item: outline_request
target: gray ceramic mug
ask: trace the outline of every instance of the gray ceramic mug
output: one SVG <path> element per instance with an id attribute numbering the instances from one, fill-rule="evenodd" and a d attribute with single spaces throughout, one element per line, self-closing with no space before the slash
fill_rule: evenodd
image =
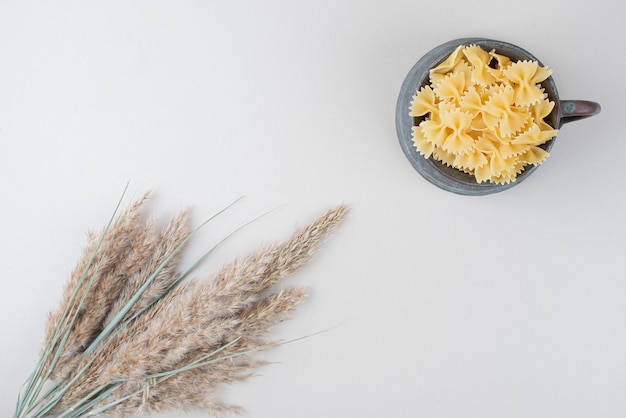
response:
<path id="1" fill-rule="evenodd" d="M 426 159 L 415 150 L 412 137 L 412 127 L 420 123 L 423 118 L 414 118 L 409 115 L 410 104 L 418 89 L 429 84 L 429 70 L 442 62 L 460 45 L 476 44 L 488 51 L 495 49 L 496 53 L 509 57 L 512 61 L 525 60 L 532 60 L 543 64 L 531 54 L 518 46 L 500 41 L 481 38 L 465 38 L 447 42 L 435 48 L 422 57 L 409 72 L 402 85 L 396 108 L 396 128 L 402 149 L 412 165 L 424 178 L 442 189 L 462 195 L 484 195 L 503 191 L 521 182 L 536 170 L 538 166 L 529 165 L 517 176 L 516 181 L 505 184 L 497 184 L 488 182 L 477 183 L 474 177 L 431 158 Z M 551 101 L 555 102 L 555 107 L 545 121 L 555 128 L 559 128 L 565 123 L 595 115 L 600 112 L 600 105 L 596 102 L 577 100 L 560 100 L 553 77 L 550 77 L 541 84 Z M 556 139 L 556 136 L 541 146 L 549 152 Z"/>

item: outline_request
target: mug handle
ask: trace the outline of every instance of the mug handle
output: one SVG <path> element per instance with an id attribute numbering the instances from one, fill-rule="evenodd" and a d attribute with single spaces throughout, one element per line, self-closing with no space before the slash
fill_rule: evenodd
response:
<path id="1" fill-rule="evenodd" d="M 566 123 L 596 115 L 600 112 L 601 108 L 600 104 L 591 101 L 577 100 L 562 100 L 560 103 L 561 114 L 560 123 L 561 126 Z"/>

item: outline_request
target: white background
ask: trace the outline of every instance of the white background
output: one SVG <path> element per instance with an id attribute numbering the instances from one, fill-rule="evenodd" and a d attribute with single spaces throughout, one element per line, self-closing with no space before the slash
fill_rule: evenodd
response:
<path id="1" fill-rule="evenodd" d="M 222 391 L 222 400 L 245 406 L 245 417 L 619 417 L 626 415 L 626 226 L 624 76 L 624 3 L 616 1 L 465 1 L 429 2 L 393 0 L 243 1 L 15 1 L 0 2 L 0 312 L 3 340 L 0 346 L 0 415 L 11 414 L 18 390 L 35 363 L 47 311 L 57 304 L 62 286 L 79 254 L 86 230 L 103 226 L 127 182 L 131 181 L 126 203 L 150 188 L 155 193 L 149 210 L 165 219 L 184 206 L 192 206 L 196 224 L 240 195 L 246 198 L 206 231 L 192 246 L 190 260 L 226 231 L 270 209 L 276 210 L 230 240 L 199 272 L 206 276 L 229 258 L 246 254 L 263 242 L 282 239 L 329 207 L 344 202 L 353 207 L 349 217 L 312 263 L 289 282 L 310 287 L 313 295 L 291 320 L 276 329 L 275 337 L 290 338 L 337 326 L 329 332 L 278 349 L 262 356 L 277 363 L 259 370 L 259 376 Z M 530 51 L 553 70 L 561 98 L 595 100 L 603 106 L 601 115 L 564 126 L 548 160 L 527 180 L 506 192 L 482 197 L 465 197 L 438 190 L 413 170 L 399 147 L 394 124 L 396 98 L 406 73 L 423 54 L 443 42 L 470 35 L 509 41 Z"/>

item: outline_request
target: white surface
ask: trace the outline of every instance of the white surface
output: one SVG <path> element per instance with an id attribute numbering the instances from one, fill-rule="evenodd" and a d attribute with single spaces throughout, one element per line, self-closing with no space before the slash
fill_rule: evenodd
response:
<path id="1" fill-rule="evenodd" d="M 328 207 L 344 201 L 353 207 L 350 217 L 313 263 L 292 279 L 313 289 L 312 299 L 275 333 L 284 339 L 339 325 L 331 332 L 269 352 L 265 358 L 281 362 L 262 369 L 259 377 L 225 390 L 222 398 L 246 407 L 245 417 L 623 417 L 626 413 L 626 195 L 624 169 L 624 7 L 622 2 L 519 1 L 444 2 L 390 1 L 267 1 L 1 2 L 0 7 L 0 254 L 2 341 L 0 345 L 0 411 L 8 417 L 19 388 L 35 361 L 46 312 L 56 304 L 63 284 L 78 255 L 87 229 L 103 226 L 126 182 L 130 180 L 130 197 L 154 188 L 153 211 L 165 217 L 190 204 L 197 222 L 241 194 L 247 198 L 191 248 L 198 253 L 211 241 L 214 231 L 238 224 L 270 208 L 280 208 L 230 241 L 202 270 L 206 274 L 228 258 L 246 253 L 262 241 L 281 239 Z M 593 99 L 604 107 L 599 116 L 564 126 L 548 161 L 523 184 L 497 195 L 473 198 L 444 193 L 421 178 L 404 158 L 395 133 L 394 116 L 397 93 L 408 70 L 426 52 L 444 41 L 467 36 L 482 36 L 519 44 L 551 67 L 562 99 Z"/>

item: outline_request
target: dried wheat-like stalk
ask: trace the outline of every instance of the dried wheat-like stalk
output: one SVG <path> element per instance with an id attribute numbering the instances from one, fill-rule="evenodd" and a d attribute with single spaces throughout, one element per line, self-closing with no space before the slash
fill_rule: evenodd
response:
<path id="1" fill-rule="evenodd" d="M 182 250 L 197 230 L 190 230 L 188 211 L 183 211 L 161 231 L 155 231 L 155 220 L 145 218 L 144 207 L 147 194 L 112 219 L 100 234 L 92 235 L 65 288 L 59 308 L 49 315 L 41 358 L 24 386 L 17 403 L 14 418 L 39 418 L 54 414 L 66 418 L 100 415 L 124 416 L 145 412 L 200 408 L 211 412 L 238 411 L 237 407 L 220 404 L 214 395 L 220 384 L 243 380 L 261 363 L 252 357 L 253 353 L 280 344 L 266 340 L 272 326 L 286 318 L 304 299 L 307 290 L 296 288 L 275 289 L 277 284 L 308 262 L 317 247 L 341 221 L 348 210 L 343 205 L 328 211 L 284 242 L 267 246 L 242 259 L 229 263 L 205 280 L 182 281 L 198 263 L 185 271 L 178 270 Z"/>

